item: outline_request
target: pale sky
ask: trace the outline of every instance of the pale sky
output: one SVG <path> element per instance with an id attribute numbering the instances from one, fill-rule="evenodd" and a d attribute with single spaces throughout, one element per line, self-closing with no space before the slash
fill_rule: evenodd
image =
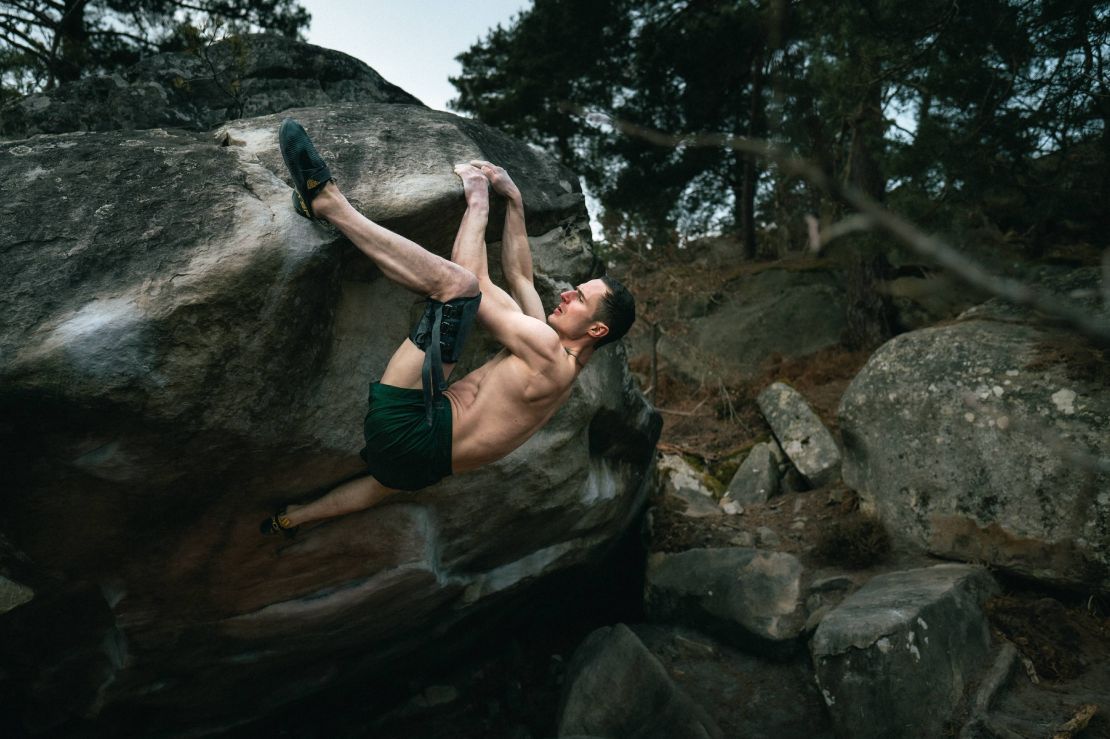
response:
<path id="1" fill-rule="evenodd" d="M 488 30 L 499 23 L 506 25 L 515 14 L 531 5 L 530 0 L 301 0 L 301 4 L 311 13 L 313 19 L 305 37 L 309 43 L 337 50 L 354 56 L 373 68 L 387 80 L 399 86 L 433 109 L 446 110 L 446 102 L 455 95 L 455 89 L 448 81 L 448 75 L 457 75 L 461 69 L 454 57 L 488 34 Z"/>

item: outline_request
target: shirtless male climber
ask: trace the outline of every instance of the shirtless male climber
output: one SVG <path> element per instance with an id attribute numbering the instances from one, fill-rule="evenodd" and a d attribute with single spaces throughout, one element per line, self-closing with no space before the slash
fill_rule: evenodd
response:
<path id="1" fill-rule="evenodd" d="M 391 358 L 380 380 L 371 384 L 364 430 L 366 445 L 361 453 L 370 474 L 342 484 L 309 504 L 289 505 L 261 523 L 263 534 L 286 532 L 303 524 L 369 508 L 399 490 L 420 490 L 451 474 L 474 469 L 502 458 L 537 432 L 569 397 L 573 383 L 596 349 L 625 335 L 635 318 L 634 300 L 628 290 L 611 278 L 595 278 L 561 294 L 558 306 L 546 317 L 536 289 L 520 191 L 505 170 L 484 160 L 458 165 L 454 171 L 461 178 L 467 205 L 448 261 L 357 213 L 341 192 L 301 126 L 287 117 L 278 132 L 281 151 L 295 186 L 293 204 L 300 215 L 331 224 L 375 262 L 387 278 L 427 298 L 424 316 Z M 505 349 L 448 388 L 445 382 L 458 359 L 475 317 Z M 502 241 L 502 265 L 509 293 L 490 281 L 484 240 L 491 188 L 508 201 Z"/>

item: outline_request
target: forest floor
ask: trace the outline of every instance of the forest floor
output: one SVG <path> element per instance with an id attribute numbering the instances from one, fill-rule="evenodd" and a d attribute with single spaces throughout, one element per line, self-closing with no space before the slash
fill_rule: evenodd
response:
<path id="1" fill-rule="evenodd" d="M 869 351 L 853 351 L 837 346 L 801 358 L 770 357 L 756 376 L 710 385 L 695 385 L 668 374 L 666 361 L 659 361 L 655 388 L 651 384 L 651 356 L 642 354 L 629 357 L 630 366 L 664 418 L 658 452 L 682 455 L 724 488 L 749 448 L 771 436 L 754 400 L 760 391 L 774 381 L 785 382 L 802 394 L 839 442 L 836 409 L 846 388 L 871 355 Z M 995 640 L 1005 639 L 1016 645 L 1026 671 L 1050 692 L 1059 691 L 1066 695 L 1110 695 L 1110 598 L 1064 591 L 1053 592 L 998 573 L 1003 592 L 986 603 Z M 694 518 L 682 515 L 682 505 L 658 495 L 653 501 L 651 550 L 677 552 L 696 547 L 728 547 L 766 527 L 779 539 L 775 549 L 795 554 L 809 567 L 842 565 L 821 541 L 826 532 L 859 518 L 857 495 L 840 484 L 832 488 L 797 492 L 773 498 L 765 504 L 746 507 L 742 515 Z M 636 331 L 650 333 L 650 322 L 678 315 L 677 301 L 714 293 L 737 274 L 679 262 L 660 270 L 657 265 L 637 261 L 625 265 L 617 275 L 637 295 L 651 296 Z M 1110 737 L 1110 705 L 1102 705 L 1080 737 Z M 1064 697 L 1058 718 L 1069 718 L 1084 707 Z M 882 568 L 885 562 L 877 561 L 856 567 Z"/>

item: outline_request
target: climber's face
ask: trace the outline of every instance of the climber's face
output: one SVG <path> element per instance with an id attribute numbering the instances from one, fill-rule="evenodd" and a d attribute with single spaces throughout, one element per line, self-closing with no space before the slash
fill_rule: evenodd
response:
<path id="1" fill-rule="evenodd" d="M 560 302 L 548 316 L 548 322 L 563 338 L 576 339 L 589 335 L 596 340 L 608 333 L 608 326 L 594 318 L 609 289 L 601 279 L 595 279 L 560 294 Z"/>

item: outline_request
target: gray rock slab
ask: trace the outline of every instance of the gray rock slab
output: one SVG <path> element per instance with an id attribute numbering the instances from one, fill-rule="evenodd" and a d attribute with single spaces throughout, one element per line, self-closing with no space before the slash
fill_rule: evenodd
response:
<path id="1" fill-rule="evenodd" d="M 568 664 L 566 680 L 559 715 L 558 736 L 584 735 L 638 739 L 702 739 L 724 736 L 708 714 L 671 680 L 663 666 L 626 625 L 617 624 L 593 631 L 577 649 Z"/>
<path id="2" fill-rule="evenodd" d="M 680 502 L 684 507 L 682 515 L 690 518 L 719 517 L 725 513 L 712 498 L 704 495 L 699 491 L 688 488 L 679 488 L 667 494 L 672 498 Z"/>
<path id="3" fill-rule="evenodd" d="M 683 625 L 703 630 L 740 647 L 774 655 L 788 653 L 796 647 L 806 619 L 802 601 L 801 582 L 803 566 L 792 554 L 746 548 L 720 548 L 716 549 L 694 549 L 676 554 L 655 553 L 649 557 L 645 587 L 645 610 L 650 620 Z"/>
<path id="4" fill-rule="evenodd" d="M 845 454 L 844 481 L 861 495 L 863 505 L 876 511 L 897 541 L 951 559 L 986 563 L 1053 584 L 1110 590 L 1110 475 L 1091 466 L 1090 460 L 1110 458 L 1110 397 L 1104 381 L 1110 374 L 1110 362 L 1078 337 L 1033 320 L 1027 313 L 987 304 L 957 323 L 903 334 L 879 348 L 844 393 L 838 413 Z M 1097 271 L 1082 272 L 1067 283 L 1098 286 Z"/>
<path id="5" fill-rule="evenodd" d="M 802 270 L 770 268 L 732 280 L 705 304 L 707 314 L 687 321 L 688 332 L 664 334 L 658 345 L 659 355 L 672 371 L 695 381 L 716 377 L 756 373 L 771 354 L 793 357 L 806 355 L 838 344 L 845 325 L 842 288 L 834 265 L 821 265 L 814 269 Z M 649 339 L 636 351 L 647 353 Z"/>
<path id="6" fill-rule="evenodd" d="M 744 461 L 737 470 L 728 486 L 726 496 L 742 505 L 751 505 L 765 502 L 779 492 L 779 474 L 777 457 L 771 446 L 776 442 L 760 442 L 752 447 Z"/>
<path id="7" fill-rule="evenodd" d="M 714 639 L 706 634 L 683 627 L 659 624 L 638 624 L 631 627 L 650 651 L 661 662 L 677 685 L 710 714 L 726 737 L 781 739 L 833 739 L 832 727 L 814 677 L 813 668 L 807 655 L 800 653 L 788 659 L 771 659 L 749 653 Z"/>
<path id="8" fill-rule="evenodd" d="M 840 472 L 841 456 L 832 435 L 798 392 L 784 383 L 776 382 L 762 391 L 756 399 L 761 412 L 771 428 L 780 447 L 789 460 L 811 486 L 818 487 L 831 484 L 838 479 Z"/>
<path id="9" fill-rule="evenodd" d="M 941 736 L 967 686 L 989 658 L 990 631 L 981 607 L 984 600 L 999 588 L 986 569 L 956 563 L 878 575 L 823 617 L 810 643 L 818 683 L 839 736 L 868 737 Z"/>
<path id="10" fill-rule="evenodd" d="M 756 529 L 756 534 L 758 543 L 762 548 L 772 549 L 781 545 L 781 537 L 772 529 L 766 526 L 761 526 Z"/>
<path id="11" fill-rule="evenodd" d="M 722 512 L 705 482 L 702 474 L 695 469 L 679 455 L 663 454 L 656 465 L 661 494 L 677 502 L 684 516 L 695 518 L 721 516 Z"/>
<path id="12" fill-rule="evenodd" d="M 34 598 L 34 592 L 31 588 L 2 576 L 0 576 L 0 614 L 4 613 L 18 607 L 28 602 Z"/>

